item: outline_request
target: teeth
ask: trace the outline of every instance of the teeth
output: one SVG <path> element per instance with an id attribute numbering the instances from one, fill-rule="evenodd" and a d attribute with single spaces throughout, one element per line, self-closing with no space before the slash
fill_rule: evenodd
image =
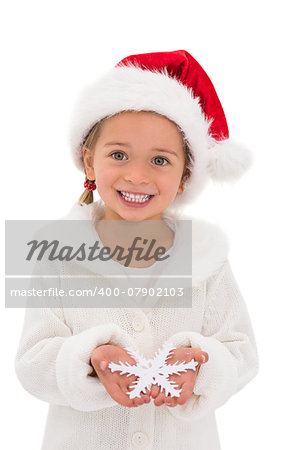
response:
<path id="1" fill-rule="evenodd" d="M 150 197 L 150 195 L 140 194 L 135 194 L 129 193 L 122 191 L 120 191 L 123 198 L 124 198 L 128 201 L 135 202 L 139 202 L 141 203 L 147 201 Z"/>

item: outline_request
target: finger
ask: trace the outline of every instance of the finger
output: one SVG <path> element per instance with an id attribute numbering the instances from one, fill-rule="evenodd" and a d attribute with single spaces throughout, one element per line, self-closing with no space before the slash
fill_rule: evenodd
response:
<path id="1" fill-rule="evenodd" d="M 135 407 L 140 406 L 145 403 L 144 398 L 143 400 L 143 395 L 146 395 L 141 393 L 141 396 L 139 397 L 135 397 L 132 399 L 130 399 L 132 403 L 132 407 L 133 405 Z M 129 389 L 130 385 L 124 384 L 121 387 L 122 391 L 125 393 L 128 398 L 130 398 L 129 395 L 132 390 L 133 389 Z M 150 397 L 149 400 L 150 402 Z"/>
<path id="2" fill-rule="evenodd" d="M 146 389 L 145 392 L 145 394 L 142 390 L 140 394 L 142 400 L 143 400 L 142 404 L 151 402 L 150 393 L 149 389 Z"/>
<path id="3" fill-rule="evenodd" d="M 105 360 L 101 360 L 100 362 L 99 360 L 98 366 L 98 370 L 99 370 L 103 372 L 107 371 L 109 363 L 109 362 Z"/>
<path id="4" fill-rule="evenodd" d="M 138 397 L 130 398 L 130 396 L 129 396 L 132 391 L 132 389 L 129 389 L 130 385 L 124 384 L 122 384 L 121 387 L 122 392 L 124 393 L 127 399 L 129 399 L 131 408 L 132 407 L 136 407 L 139 406 L 140 401 L 137 401 Z M 142 404 L 144 403 L 142 400 Z"/>
<path id="5" fill-rule="evenodd" d="M 146 387 L 145 394 L 146 395 L 150 396 L 151 394 L 150 390 L 147 388 Z"/>
<path id="6" fill-rule="evenodd" d="M 120 384 L 120 389 L 121 389 L 123 393 L 127 395 L 128 391 L 129 392 L 131 391 L 129 390 L 127 385 L 125 384 Z"/>
<path id="7" fill-rule="evenodd" d="M 165 396 L 164 394 L 160 392 L 158 396 L 154 399 L 154 405 L 157 406 L 162 406 L 164 404 Z"/>
<path id="8" fill-rule="evenodd" d="M 150 401 L 150 395 L 144 394 L 141 391 L 140 397 L 133 397 L 135 398 L 131 399 L 132 403 L 132 406 L 140 406 L 144 404 L 145 403 L 149 403 Z M 126 395 L 128 398 L 129 396 L 128 392 L 129 393 L 132 391 L 127 388 L 130 386 L 126 385 L 122 385 L 121 388 L 122 390 Z"/>
<path id="9" fill-rule="evenodd" d="M 144 404 L 144 402 L 143 398 L 139 397 L 135 397 L 133 400 L 134 405 L 136 406 L 140 406 Z"/>
<path id="10" fill-rule="evenodd" d="M 169 394 L 166 398 L 165 396 L 165 402 L 166 406 L 171 407 L 173 407 L 177 405 L 177 398 L 175 397 L 171 397 Z"/>
<path id="11" fill-rule="evenodd" d="M 198 362 L 198 366 L 195 368 L 198 369 L 203 364 L 205 364 L 208 360 L 208 355 L 207 353 L 202 351 L 199 348 L 199 351 L 197 351 L 194 357 L 194 359 Z"/>
<path id="12" fill-rule="evenodd" d="M 121 390 L 121 387 L 117 385 L 113 385 L 111 390 L 110 388 L 108 391 L 108 392 L 113 399 L 120 404 L 127 407 L 131 407 L 135 405 L 134 404 L 133 402 L 126 393 L 126 390 L 124 393 L 123 387 Z"/>
<path id="13" fill-rule="evenodd" d="M 207 352 L 203 352 L 202 350 L 201 354 L 202 352 L 202 356 L 203 362 L 201 363 L 205 363 L 209 360 L 209 356 Z"/>
<path id="14" fill-rule="evenodd" d="M 158 385 L 152 385 L 151 391 L 151 395 L 153 399 L 157 398 L 158 394 L 159 396 L 160 389 Z"/>
<path id="15" fill-rule="evenodd" d="M 180 395 L 177 399 L 177 403 L 178 405 L 182 405 L 186 403 L 191 396 L 193 392 L 193 388 L 194 384 L 190 382 L 184 382 L 182 386 L 182 390 Z"/>
<path id="16" fill-rule="evenodd" d="M 141 398 L 143 399 L 144 403 L 149 403 L 151 401 L 150 397 L 150 393 L 148 390 L 148 393 L 144 394 L 145 393 L 141 393 Z"/>

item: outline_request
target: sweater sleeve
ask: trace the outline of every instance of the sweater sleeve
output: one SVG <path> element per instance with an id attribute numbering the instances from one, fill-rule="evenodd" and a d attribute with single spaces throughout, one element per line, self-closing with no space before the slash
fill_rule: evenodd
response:
<path id="1" fill-rule="evenodd" d="M 26 308 L 23 328 L 15 361 L 15 371 L 20 382 L 27 391 L 41 400 L 57 405 L 68 406 L 80 411 L 93 411 L 112 406 L 117 405 L 98 378 L 90 376 L 93 370 L 90 361 L 92 351 L 98 346 L 104 344 L 111 344 L 124 347 L 133 345 L 132 339 L 124 330 L 114 323 L 108 323 L 92 327 L 74 335 L 64 319 L 63 308 Z M 43 278 L 38 281 L 39 288 L 43 289 Z"/>
<path id="2" fill-rule="evenodd" d="M 230 264 L 227 259 L 211 283 L 207 282 L 207 301 L 202 328 L 201 332 L 179 332 L 167 339 L 177 347 L 184 347 L 188 346 L 198 348 L 208 353 L 210 359 L 205 364 L 201 365 L 195 382 L 193 394 L 186 403 L 169 409 L 171 414 L 183 420 L 191 420 L 200 418 L 212 412 L 223 404 L 234 394 L 243 388 L 258 373 L 258 357 L 256 344 L 252 327 L 245 302 L 232 272 Z"/>

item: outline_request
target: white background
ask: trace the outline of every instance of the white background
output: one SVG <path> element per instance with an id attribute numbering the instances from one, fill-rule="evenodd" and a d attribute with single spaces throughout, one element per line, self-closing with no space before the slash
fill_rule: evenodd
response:
<path id="1" fill-rule="evenodd" d="M 299 449 L 299 302 L 299 219 L 297 215 L 299 191 L 300 150 L 299 145 L 299 19 L 296 1 L 174 1 L 71 1 L 28 1 L 3 2 L 1 9 L 1 171 L 3 219 L 55 219 L 66 213 L 82 192 L 84 177 L 72 164 L 68 141 L 68 123 L 74 102 L 83 85 L 130 54 L 185 49 L 195 57 L 207 72 L 213 82 L 225 110 L 231 137 L 244 143 L 254 152 L 255 164 L 239 183 L 225 187 L 210 184 L 199 199 L 198 208 L 200 217 L 218 224 L 227 232 L 230 239 L 230 259 L 235 275 L 246 301 L 256 336 L 260 359 L 260 374 L 216 412 L 222 450 Z M 48 405 L 36 399 L 23 390 L 14 373 L 14 359 L 20 337 L 24 310 L 5 310 L 3 298 L 1 318 L 1 402 L 5 412 L 5 423 L 2 417 L 2 449 L 40 449 Z M 1 224 L 4 244 L 4 220 Z"/>

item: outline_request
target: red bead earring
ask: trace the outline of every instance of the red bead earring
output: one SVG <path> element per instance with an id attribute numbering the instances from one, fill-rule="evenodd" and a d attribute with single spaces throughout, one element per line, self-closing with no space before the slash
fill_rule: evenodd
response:
<path id="1" fill-rule="evenodd" d="M 94 191 L 96 188 L 95 180 L 92 181 L 87 179 L 86 180 L 84 184 L 85 189 L 89 190 L 90 191 Z"/>

